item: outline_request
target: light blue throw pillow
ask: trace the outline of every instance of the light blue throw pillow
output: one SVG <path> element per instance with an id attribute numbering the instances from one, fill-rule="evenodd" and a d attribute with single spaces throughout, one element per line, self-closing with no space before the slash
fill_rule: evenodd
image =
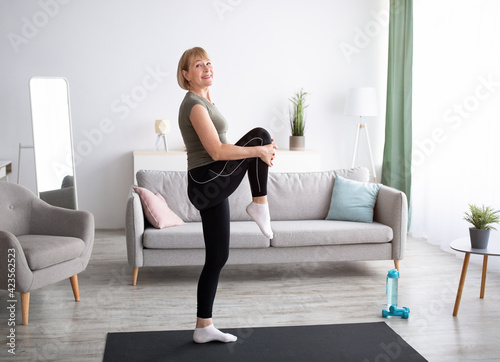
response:
<path id="1" fill-rule="evenodd" d="M 340 176 L 336 176 L 331 199 L 330 208 L 326 220 L 338 220 L 364 222 L 371 223 L 373 220 L 373 210 L 381 184 L 367 183 L 347 179 Z"/>

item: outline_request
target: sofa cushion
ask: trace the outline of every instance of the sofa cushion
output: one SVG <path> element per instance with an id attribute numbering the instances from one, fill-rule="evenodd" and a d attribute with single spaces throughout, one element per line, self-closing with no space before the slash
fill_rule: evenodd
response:
<path id="1" fill-rule="evenodd" d="M 196 221 L 200 221 L 199 211 L 192 205 L 187 196 L 187 173 L 183 171 L 168 171 L 168 172 L 152 170 L 139 170 L 136 175 L 138 186 L 148 189 L 155 194 L 159 193 L 162 195 L 173 212 L 177 215 L 185 222 Z"/>
<path id="2" fill-rule="evenodd" d="M 358 181 L 365 182 L 369 181 L 369 174 L 368 169 L 361 167 L 350 169 L 344 169 L 335 171 L 297 173 L 270 173 L 268 184 L 268 196 L 271 218 L 273 220 L 324 220 L 328 213 L 336 174 L 345 178 Z"/>
<path id="3" fill-rule="evenodd" d="M 373 221 L 373 216 L 374 208 L 379 190 L 381 185 L 378 184 L 349 180 L 337 175 L 333 189 L 330 207 L 326 220 L 335 220 L 354 221 L 370 223 Z"/>
<path id="4" fill-rule="evenodd" d="M 85 244 L 81 239 L 72 237 L 53 236 L 43 235 L 22 235 L 24 236 L 17 236 L 26 258 L 29 266 L 32 271 L 38 270 L 63 262 L 74 259 L 80 256 L 85 248 Z"/>
<path id="5" fill-rule="evenodd" d="M 278 247 L 315 246 L 322 245 L 351 244 L 378 243 L 383 243 L 390 242 L 393 238 L 393 230 L 388 226 L 376 222 L 370 223 L 351 222 L 347 221 L 319 220 L 296 220 L 292 221 L 272 221 L 272 228 L 274 233 L 274 237 L 271 241 L 271 247 Z"/>
<path id="6" fill-rule="evenodd" d="M 145 216 L 152 226 L 156 228 L 163 228 L 177 226 L 184 224 L 183 220 L 178 217 L 169 207 L 162 195 L 158 193 L 154 194 L 147 189 L 139 187 L 133 187 L 134 191 L 139 195 Z"/>
<path id="7" fill-rule="evenodd" d="M 186 222 L 194 222 L 201 221 L 199 211 L 193 206 L 188 197 L 187 192 L 187 172 L 183 171 L 167 171 L 169 172 L 150 170 L 139 170 L 136 175 L 138 186 L 145 188 L 154 193 L 160 193 L 164 198 L 173 212 Z M 251 220 L 245 211 L 246 207 L 252 200 L 248 179 L 246 176 L 239 186 L 229 198 L 230 212 L 230 218 L 237 221 L 246 220 Z"/>
<path id="8" fill-rule="evenodd" d="M 149 228 L 145 230 L 143 238 L 143 243 L 146 248 L 155 249 L 205 249 L 201 222 L 191 222 L 174 228 L 158 229 Z M 230 224 L 231 231 L 230 248 L 266 248 L 270 246 L 270 240 L 263 235 L 255 222 L 251 221 L 235 221 Z"/>

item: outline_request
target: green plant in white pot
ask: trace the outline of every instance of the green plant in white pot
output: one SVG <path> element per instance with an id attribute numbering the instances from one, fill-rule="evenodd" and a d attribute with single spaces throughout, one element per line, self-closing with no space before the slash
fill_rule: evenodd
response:
<path id="1" fill-rule="evenodd" d="M 290 121 L 291 131 L 290 142 L 289 146 L 290 150 L 305 150 L 305 139 L 304 135 L 305 129 L 305 108 L 309 107 L 305 103 L 305 97 L 309 94 L 302 89 L 296 93 L 293 97 L 289 99 L 293 105 L 290 110 Z"/>
<path id="2" fill-rule="evenodd" d="M 469 212 L 465 212 L 465 217 L 463 218 L 474 226 L 469 229 L 472 248 L 483 249 L 487 248 L 490 232 L 497 229 L 492 225 L 500 223 L 500 210 L 495 210 L 489 206 L 487 207 L 483 205 L 479 206 L 473 204 L 469 204 Z"/>

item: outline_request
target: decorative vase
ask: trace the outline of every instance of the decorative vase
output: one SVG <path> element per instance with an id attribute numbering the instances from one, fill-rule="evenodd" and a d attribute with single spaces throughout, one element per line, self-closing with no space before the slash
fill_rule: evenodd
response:
<path id="1" fill-rule="evenodd" d="M 289 141 L 289 149 L 292 150 L 301 151 L 305 150 L 305 136 L 290 136 Z"/>
<path id="2" fill-rule="evenodd" d="M 482 229 L 469 228 L 470 233 L 471 247 L 477 249 L 487 249 L 490 234 L 490 230 Z"/>

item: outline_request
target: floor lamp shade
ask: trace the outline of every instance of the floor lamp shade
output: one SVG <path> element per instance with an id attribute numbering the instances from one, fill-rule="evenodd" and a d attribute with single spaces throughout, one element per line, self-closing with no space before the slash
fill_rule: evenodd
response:
<path id="1" fill-rule="evenodd" d="M 344 115 L 357 116 L 363 117 L 366 116 L 378 116 L 378 108 L 377 97 L 375 88 L 371 87 L 361 87 L 359 88 L 351 88 L 348 94 L 345 106 Z"/>

